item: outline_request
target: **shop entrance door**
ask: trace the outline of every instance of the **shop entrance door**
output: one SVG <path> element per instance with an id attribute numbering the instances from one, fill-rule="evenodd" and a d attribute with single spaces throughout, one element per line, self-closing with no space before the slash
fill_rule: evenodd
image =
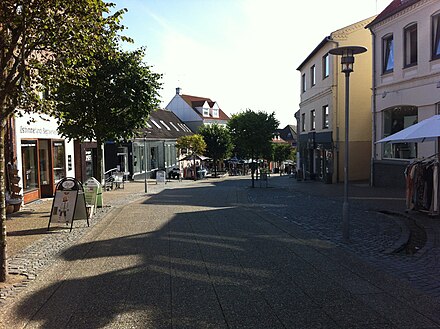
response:
<path id="1" fill-rule="evenodd" d="M 39 164 L 39 173 L 40 189 L 41 197 L 52 197 L 54 194 L 54 184 L 52 172 L 51 168 L 52 168 L 51 140 L 40 139 L 38 144 Z"/>

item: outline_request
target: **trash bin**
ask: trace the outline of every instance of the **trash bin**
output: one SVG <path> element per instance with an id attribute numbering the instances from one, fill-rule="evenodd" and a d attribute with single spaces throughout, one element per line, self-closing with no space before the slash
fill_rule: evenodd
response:
<path id="1" fill-rule="evenodd" d="M 159 183 L 166 183 L 166 174 L 164 170 L 158 170 L 156 173 L 156 184 Z"/>

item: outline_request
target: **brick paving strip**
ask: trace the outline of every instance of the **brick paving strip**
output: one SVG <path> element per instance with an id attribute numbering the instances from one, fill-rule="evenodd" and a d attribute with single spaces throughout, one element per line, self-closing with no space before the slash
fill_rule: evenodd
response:
<path id="1" fill-rule="evenodd" d="M 25 278 L 16 283 L 12 283 L 0 289 L 0 305 L 4 304 L 6 300 L 12 298 L 26 287 L 46 268 L 56 262 L 61 251 L 70 247 L 78 240 L 90 231 L 90 229 L 101 221 L 112 209 L 120 207 L 146 196 L 144 192 L 133 191 L 132 193 L 128 192 L 121 194 L 122 197 L 115 198 L 101 208 L 98 208 L 90 221 L 90 227 L 87 227 L 86 220 L 78 220 L 74 221 L 73 230 L 69 233 L 70 227 L 63 229 L 51 228 L 51 233 L 40 239 L 35 241 L 30 245 L 15 255 L 8 259 L 8 273 L 11 275 L 19 275 Z M 158 186 L 152 185 L 150 188 L 150 193 L 156 193 Z M 106 194 L 115 193 L 111 191 Z M 139 190 L 137 185 L 135 189 Z"/>

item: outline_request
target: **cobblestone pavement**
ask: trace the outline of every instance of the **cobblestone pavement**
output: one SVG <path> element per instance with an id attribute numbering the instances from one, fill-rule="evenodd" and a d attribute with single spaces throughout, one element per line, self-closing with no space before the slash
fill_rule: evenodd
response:
<path id="1" fill-rule="evenodd" d="M 392 200 L 401 203 L 402 199 L 391 195 L 357 194 L 360 190 L 353 189 L 352 209 L 352 242 L 346 245 L 340 242 L 339 231 L 339 215 L 342 201 L 337 186 L 299 184 L 286 177 L 271 177 L 269 188 L 249 188 L 250 179 L 238 177 L 219 182 L 208 180 L 171 185 L 159 193 L 143 198 L 123 198 L 121 193 L 114 201 L 119 203 L 76 242 L 60 251 L 55 262 L 10 303 L 6 302 L 0 313 L 4 328 L 241 328 L 415 329 L 440 328 L 440 304 L 405 282 L 385 273 L 376 266 L 381 254 L 397 245 L 402 235 L 394 218 L 376 211 L 382 207 L 376 200 L 391 201 L 384 203 L 390 211 Z M 333 191 L 327 201 L 321 197 Z M 320 223 L 315 217 L 327 220 Z"/>
<path id="2" fill-rule="evenodd" d="M 249 197 L 256 206 L 298 225 L 306 231 L 314 234 L 323 239 L 331 241 L 341 247 L 352 252 L 378 267 L 404 280 L 440 301 L 440 250 L 439 246 L 440 222 L 439 218 L 431 218 L 426 215 L 413 212 L 409 214 L 405 213 L 405 203 L 401 192 L 397 191 L 390 197 L 385 191 L 385 196 L 375 195 L 379 189 L 373 189 L 369 187 L 349 188 L 355 196 L 350 201 L 350 226 L 351 230 L 350 243 L 346 244 L 342 240 L 342 229 L 341 225 L 342 211 L 342 191 L 334 186 L 330 186 L 317 182 L 299 182 L 286 176 L 282 177 L 271 176 L 268 189 L 259 188 L 249 189 Z M 428 235 L 428 240 L 425 245 L 416 248 L 414 254 L 409 254 L 404 251 L 397 252 L 415 234 L 414 227 L 420 229 Z"/>
<path id="3" fill-rule="evenodd" d="M 250 178 L 240 187 L 245 190 L 246 199 L 241 202 L 254 210 L 267 212 L 284 221 L 295 224 L 305 231 L 323 240 L 328 241 L 363 258 L 371 264 L 409 283 L 414 287 L 424 292 L 440 301 L 440 281 L 438 274 L 440 269 L 439 232 L 438 219 L 433 219 L 414 213 L 408 215 L 404 213 L 404 202 L 400 191 L 380 191 L 362 186 L 351 186 L 350 212 L 351 240 L 349 244 L 341 242 L 341 221 L 342 205 L 341 186 L 324 184 L 317 182 L 299 182 L 286 176 L 272 176 L 269 180 L 269 188 L 261 187 L 257 181 L 255 189 L 249 188 Z M 71 247 L 92 229 L 86 226 L 85 221 L 77 221 L 74 231 L 58 230 L 38 240 L 9 259 L 9 272 L 26 275 L 27 279 L 13 286 L 0 290 L 0 304 L 8 301 L 23 290 L 44 270 L 58 261 L 61 252 Z M 92 227 L 98 224 L 110 211 L 121 208 L 146 196 L 141 183 L 128 183 L 125 190 L 105 192 L 105 199 L 109 207 L 100 208 L 90 223 Z M 427 243 L 412 256 L 403 252 L 393 253 L 410 238 L 411 230 L 405 224 L 408 220 L 413 221 L 427 233 Z M 165 189 L 187 188 L 213 182 L 213 179 L 196 182 L 188 181 L 179 182 L 173 181 L 166 185 L 149 184 L 149 195 L 154 195 Z M 242 179 L 239 177 L 231 177 L 227 179 Z M 235 194 L 230 195 L 234 199 Z"/>
<path id="4" fill-rule="evenodd" d="M 74 222 L 74 228 L 70 233 L 69 228 L 61 228 L 53 227 L 47 232 L 48 215 L 52 204 L 50 200 L 38 200 L 24 207 L 25 212 L 30 209 L 33 217 L 39 217 L 37 225 L 41 226 L 35 230 L 39 234 L 29 245 L 8 259 L 8 274 L 22 275 L 24 279 L 17 283 L 12 284 L 0 289 L 0 305 L 26 288 L 30 282 L 34 280 L 44 269 L 56 262 L 61 251 L 73 245 L 78 240 L 90 231 L 90 229 L 101 221 L 111 210 L 122 207 L 133 201 L 137 200 L 146 196 L 144 189 L 144 182 L 131 182 L 125 184 L 124 189 L 118 189 L 104 192 L 104 207 L 98 209 L 90 221 L 90 227 L 88 227 L 85 220 L 78 220 Z M 166 184 L 156 184 L 151 179 L 148 184 L 148 195 L 153 195 L 165 189 L 176 187 L 177 181 L 171 181 Z M 17 223 L 7 220 L 7 229 L 20 232 L 20 229 L 26 230 L 27 225 L 26 218 L 20 218 L 21 222 Z M 194 183 L 189 181 L 179 183 L 181 187 Z"/>

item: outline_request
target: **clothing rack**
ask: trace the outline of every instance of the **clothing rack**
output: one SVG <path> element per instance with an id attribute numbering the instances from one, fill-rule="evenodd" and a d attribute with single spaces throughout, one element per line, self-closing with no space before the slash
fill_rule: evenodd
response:
<path id="1" fill-rule="evenodd" d="M 406 190 L 406 203 L 407 211 L 414 210 L 424 212 L 434 216 L 440 214 L 440 165 L 439 152 L 428 157 L 414 161 L 405 168 Z"/>

